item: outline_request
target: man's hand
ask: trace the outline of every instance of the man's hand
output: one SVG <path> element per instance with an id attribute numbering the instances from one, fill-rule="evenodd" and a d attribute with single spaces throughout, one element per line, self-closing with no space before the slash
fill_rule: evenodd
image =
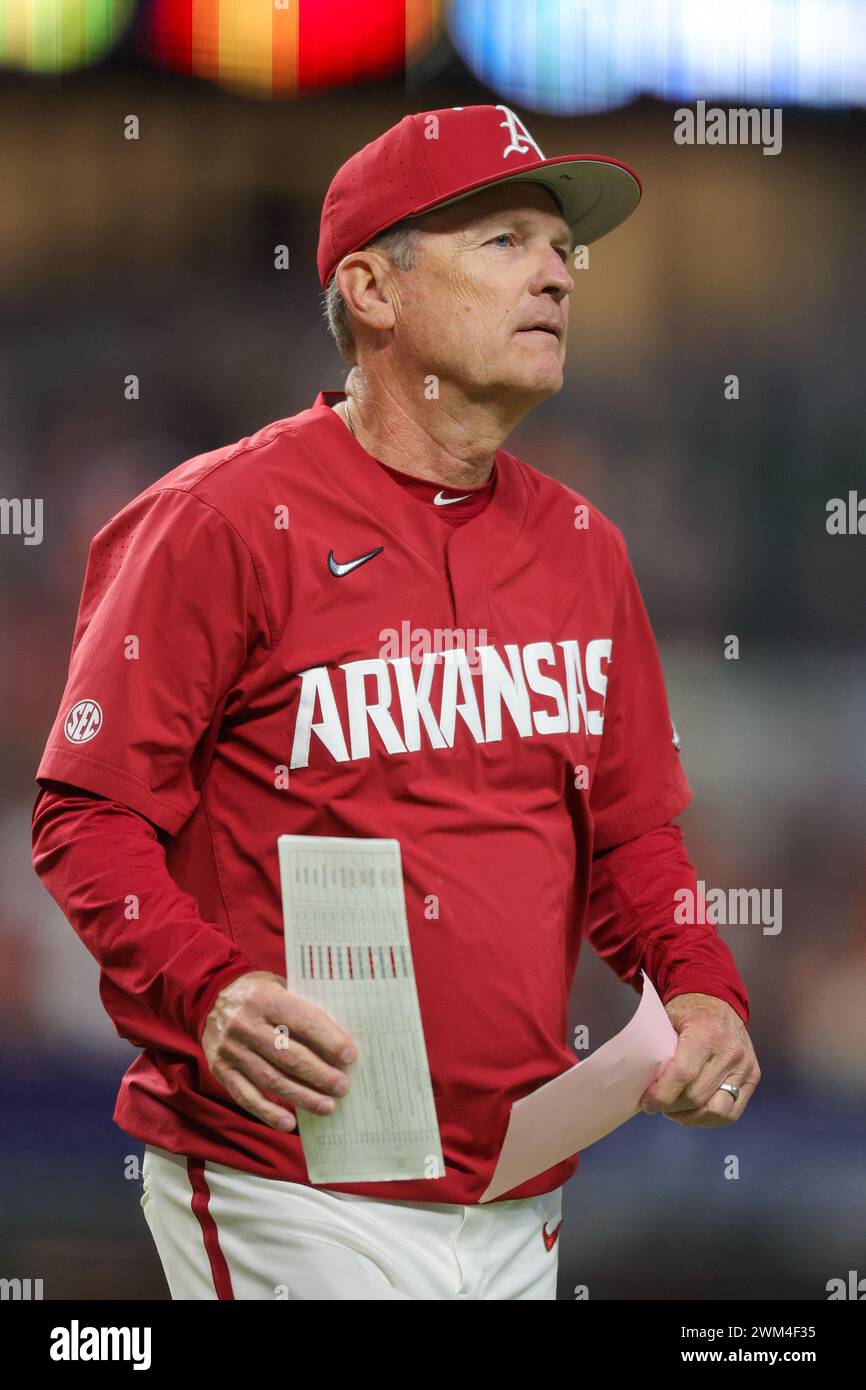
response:
<path id="1" fill-rule="evenodd" d="M 672 998 L 665 1007 L 678 1036 L 675 1053 L 659 1077 L 641 1098 L 641 1107 L 647 1114 L 660 1111 L 676 1122 L 688 1126 L 712 1127 L 730 1123 L 740 1118 L 761 1078 L 761 1074 L 747 1030 L 741 1018 L 727 1002 L 714 996 L 698 993 L 685 993 Z M 726 1080 L 739 1087 L 740 1095 L 736 1100 L 729 1092 L 717 1089 Z"/>
<path id="2" fill-rule="evenodd" d="M 353 1061 L 357 1051 L 350 1036 L 324 1012 L 287 990 L 284 978 L 266 971 L 254 971 L 237 978 L 218 994 L 202 1031 L 201 1044 L 210 1070 L 236 1102 L 264 1123 L 283 1132 L 297 1129 L 296 1117 L 266 1097 L 270 1096 L 321 1115 L 332 1112 L 336 1103 L 330 1097 L 343 1095 L 349 1088 L 349 1078 L 337 1065 Z M 343 1054 L 350 1047 L 351 1058 Z"/>

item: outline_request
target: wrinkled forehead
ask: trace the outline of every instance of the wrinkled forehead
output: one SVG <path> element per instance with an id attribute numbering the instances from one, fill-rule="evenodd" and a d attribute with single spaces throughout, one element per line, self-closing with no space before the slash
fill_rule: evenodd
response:
<path id="1" fill-rule="evenodd" d="M 523 181 L 519 183 L 504 183 L 478 190 L 420 216 L 414 222 L 421 231 L 460 231 L 501 213 L 527 215 L 541 214 L 552 235 L 560 235 L 571 244 L 572 235 L 559 204 L 551 191 L 541 183 Z"/>

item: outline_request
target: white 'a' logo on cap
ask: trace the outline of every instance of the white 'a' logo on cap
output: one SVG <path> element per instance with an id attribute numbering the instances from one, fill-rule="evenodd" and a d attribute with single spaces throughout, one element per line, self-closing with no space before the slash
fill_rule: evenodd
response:
<path id="1" fill-rule="evenodd" d="M 545 158 L 541 150 L 520 119 L 511 109 L 504 105 L 497 105 L 495 109 L 503 112 L 505 118 L 499 125 L 507 129 L 511 142 L 503 149 L 503 159 L 512 153 L 528 153 L 530 148 L 534 149 L 541 159 Z"/>

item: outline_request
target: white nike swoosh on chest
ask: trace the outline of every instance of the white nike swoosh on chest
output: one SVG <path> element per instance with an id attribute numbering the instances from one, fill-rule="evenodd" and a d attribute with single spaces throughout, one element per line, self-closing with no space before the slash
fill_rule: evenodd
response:
<path id="1" fill-rule="evenodd" d="M 435 505 L 440 506 L 450 505 L 456 502 L 459 502 L 466 499 L 469 495 L 448 498 L 444 497 L 441 490 L 440 490 L 433 499 Z"/>

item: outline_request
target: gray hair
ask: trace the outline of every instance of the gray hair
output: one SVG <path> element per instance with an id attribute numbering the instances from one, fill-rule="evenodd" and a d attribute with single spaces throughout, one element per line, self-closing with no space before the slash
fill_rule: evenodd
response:
<path id="1" fill-rule="evenodd" d="M 414 267 L 419 228 L 406 220 L 384 231 L 360 249 L 373 249 L 385 256 L 392 265 L 401 270 L 408 270 Z M 356 365 L 356 347 L 350 319 L 351 315 L 344 299 L 338 288 L 335 274 L 331 278 L 324 295 L 324 312 L 329 329 L 344 360 L 351 365 Z"/>

